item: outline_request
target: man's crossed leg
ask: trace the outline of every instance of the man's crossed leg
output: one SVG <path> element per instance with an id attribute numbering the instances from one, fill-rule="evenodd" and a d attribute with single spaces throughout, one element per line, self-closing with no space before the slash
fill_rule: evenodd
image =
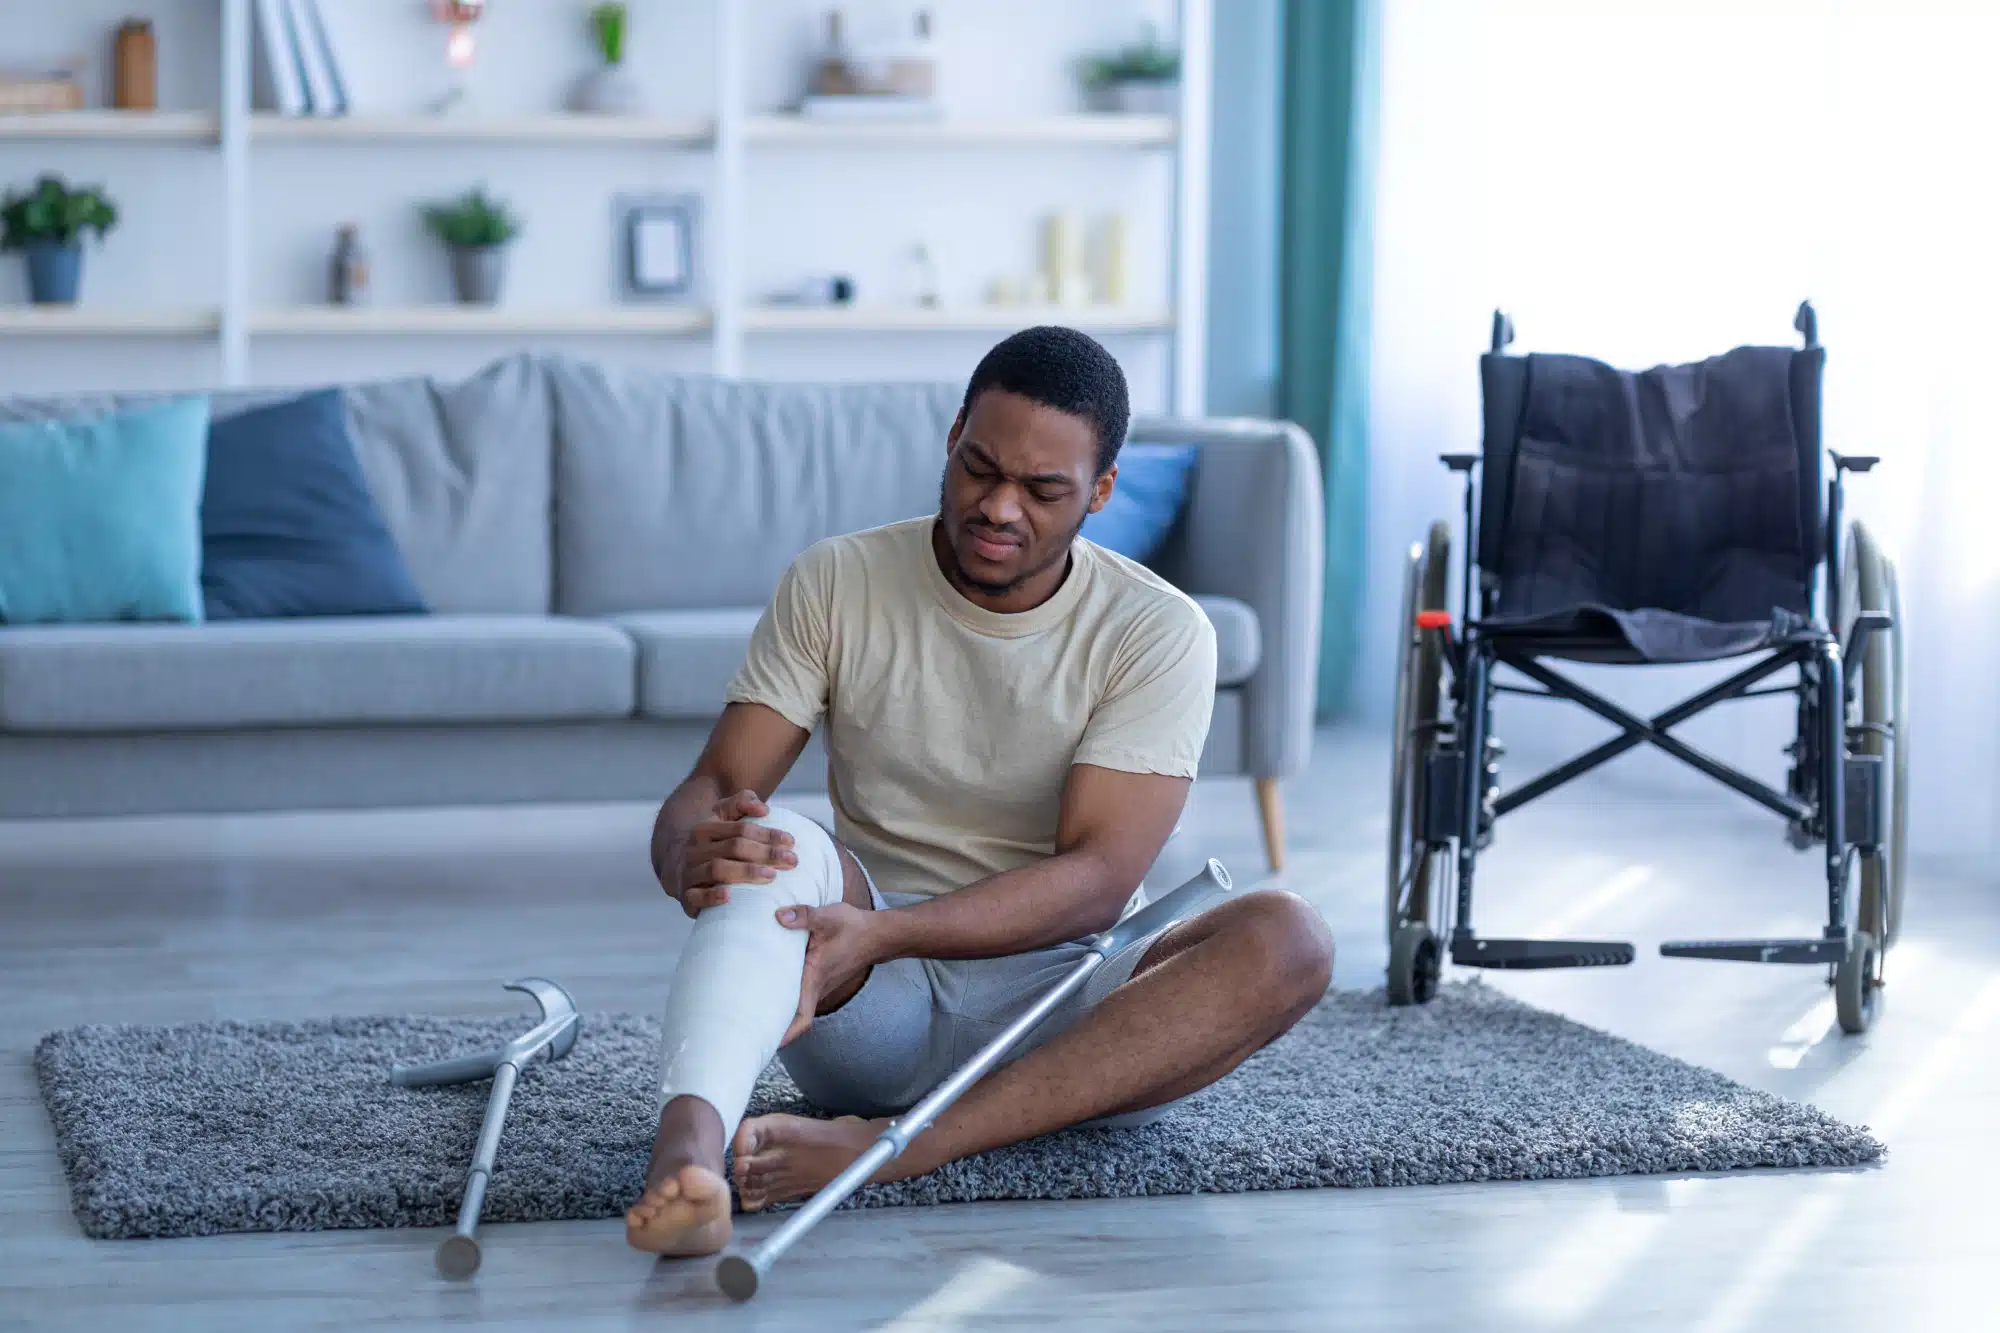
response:
<path id="1" fill-rule="evenodd" d="M 935 993 L 988 962 L 987 975 L 1022 976 L 1022 963 L 1060 964 L 1059 949 L 1008 959 L 916 967 L 916 959 L 880 965 L 820 997 L 813 1011 L 822 1019 L 786 1050 L 786 1064 L 810 1097 L 856 1113 L 829 1122 L 775 1114 L 739 1122 L 753 1082 L 787 1033 L 802 1024 L 794 1013 L 806 964 L 804 934 L 777 921 L 777 911 L 795 905 L 814 910 L 838 902 L 865 912 L 877 906 L 862 866 L 821 828 L 788 810 L 746 810 L 773 870 L 762 883 L 733 885 L 728 903 L 701 911 L 670 993 L 664 1027 L 662 1108 L 643 1195 L 626 1216 L 630 1244 L 663 1255 L 709 1254 L 725 1246 L 730 1234 L 730 1190 L 723 1174 L 724 1146 L 733 1146 L 736 1193 L 747 1211 L 812 1193 L 855 1159 L 886 1128 L 886 1116 L 911 1104 L 955 1065 L 971 1054 L 950 1026 L 972 1019 L 966 1042 L 1012 1014 L 947 1012 L 930 1022 L 883 1021 L 939 1000 Z M 876 1178 L 889 1181 L 928 1172 L 952 1160 L 1078 1124 L 1158 1109 L 1213 1082 L 1298 1021 L 1323 994 L 1330 977 L 1333 943 L 1318 914 L 1292 894 L 1264 890 L 1239 895 L 1134 947 L 1133 957 L 1108 961 L 1074 1009 L 1056 1015 L 1030 1038 L 1032 1049 L 983 1078 Z M 978 1008 L 978 998 L 960 989 L 950 1000 Z"/>

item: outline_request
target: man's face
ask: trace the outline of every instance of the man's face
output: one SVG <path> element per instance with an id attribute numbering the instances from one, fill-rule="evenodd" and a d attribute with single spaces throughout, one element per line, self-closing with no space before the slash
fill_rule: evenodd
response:
<path id="1" fill-rule="evenodd" d="M 941 490 L 940 517 L 955 582 L 992 596 L 1003 596 L 1063 560 L 1086 515 L 1099 510 L 1111 492 L 1116 467 L 1100 478 L 1095 471 L 1097 444 L 1090 422 L 1007 391 L 991 389 L 981 392 L 952 428 Z"/>

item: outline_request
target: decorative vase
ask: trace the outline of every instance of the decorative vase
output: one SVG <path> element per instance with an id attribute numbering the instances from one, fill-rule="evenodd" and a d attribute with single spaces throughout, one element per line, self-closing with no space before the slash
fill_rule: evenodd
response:
<path id="1" fill-rule="evenodd" d="M 607 63 L 587 72 L 578 82 L 572 92 L 571 109 L 579 113 L 610 115 L 636 115 L 644 110 L 644 96 L 638 81 L 628 74 L 622 64 Z"/>
<path id="2" fill-rule="evenodd" d="M 1106 96 L 1111 110 L 1125 114 L 1172 115 L 1178 111 L 1178 81 L 1126 80 L 1107 85 Z"/>
<path id="3" fill-rule="evenodd" d="M 82 262 L 82 247 L 80 243 L 65 244 L 47 240 L 33 240 L 23 245 L 31 301 L 36 304 L 72 304 L 78 299 Z"/>
<path id="4" fill-rule="evenodd" d="M 452 279 L 457 299 L 462 305 L 494 305 L 499 302 L 506 272 L 506 245 L 452 247 L 451 252 Z"/>

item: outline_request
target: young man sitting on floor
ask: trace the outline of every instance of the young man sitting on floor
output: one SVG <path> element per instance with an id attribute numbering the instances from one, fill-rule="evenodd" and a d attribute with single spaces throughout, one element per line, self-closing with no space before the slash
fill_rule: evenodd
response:
<path id="1" fill-rule="evenodd" d="M 626 1215 L 631 1245 L 665 1255 L 715 1253 L 729 1240 L 731 1207 L 722 1161 L 733 1134 L 735 1192 L 746 1211 L 811 1194 L 856 1158 L 885 1126 L 976 1052 L 1083 956 L 1082 940 L 1115 922 L 1177 823 L 1205 741 L 1215 690 L 1215 635 L 1198 606 L 1144 567 L 1078 538 L 1083 520 L 1111 496 L 1130 409 L 1122 369 L 1099 344 L 1075 330 L 1041 326 L 1008 337 L 979 362 L 948 438 L 938 514 L 819 542 L 793 562 L 761 620 L 702 757 L 658 813 L 652 863 L 664 888 L 696 922 L 666 1003 L 660 1117 L 644 1192 Z M 1225 1074 L 1303 1017 L 1329 984 L 1333 945 L 1318 914 L 1290 893 L 1245 892 L 1125 949 L 881 1174 L 884 1180 L 924 1173 L 957 1158 L 1082 1123 L 1140 1125 Z M 835 833 L 765 800 L 823 726 Z M 844 1114 L 831 1122 L 771 1114 L 739 1122 L 756 1078 L 780 1046 L 783 1065 L 810 1101 Z"/>

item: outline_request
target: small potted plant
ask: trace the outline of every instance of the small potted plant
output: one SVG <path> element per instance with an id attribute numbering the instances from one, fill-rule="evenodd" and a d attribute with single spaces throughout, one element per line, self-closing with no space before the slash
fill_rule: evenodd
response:
<path id="1" fill-rule="evenodd" d="M 27 192 L 9 190 L 0 206 L 0 250 L 21 250 L 26 259 L 31 301 L 38 304 L 66 304 L 75 302 L 80 288 L 83 234 L 93 230 L 100 239 L 117 224 L 118 211 L 98 187 L 88 186 L 72 189 L 57 175 L 43 175 Z"/>
<path id="2" fill-rule="evenodd" d="M 1088 58 L 1083 65 L 1083 81 L 1096 108 L 1119 112 L 1168 116 L 1176 111 L 1180 65 L 1179 51 L 1162 43 L 1153 27 L 1149 24 L 1141 41 L 1112 54 Z"/>
<path id="3" fill-rule="evenodd" d="M 635 114 L 643 110 L 643 96 L 639 84 L 624 69 L 628 30 L 627 4 L 607 1 L 594 6 L 588 13 L 593 45 L 602 59 L 602 64 L 586 73 L 575 87 L 571 100 L 572 110 L 592 114 Z"/>
<path id="4" fill-rule="evenodd" d="M 475 187 L 453 201 L 426 205 L 422 214 L 431 232 L 449 248 L 456 299 L 463 304 L 492 305 L 499 301 L 505 275 L 506 246 L 520 233 L 520 221 L 505 203 L 490 198 L 483 187 Z"/>

